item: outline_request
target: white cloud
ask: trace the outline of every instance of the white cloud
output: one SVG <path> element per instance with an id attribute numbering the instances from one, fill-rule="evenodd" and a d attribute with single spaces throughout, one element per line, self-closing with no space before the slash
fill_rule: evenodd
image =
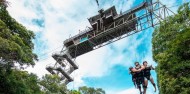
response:
<path id="1" fill-rule="evenodd" d="M 140 94 L 139 89 L 133 87 L 131 88 L 130 88 L 118 91 L 112 91 L 110 90 L 111 91 L 107 90 L 109 91 L 105 93 L 110 94 Z M 156 91 L 158 92 L 154 92 L 154 88 L 153 87 L 150 83 L 149 81 L 149 86 L 148 86 L 146 94 L 157 94 L 160 92 Z M 142 91 L 144 90 L 142 89 L 141 89 Z"/>
<path id="2" fill-rule="evenodd" d="M 134 87 L 122 90 L 117 91 L 109 90 L 105 93 L 107 94 L 140 94 L 138 89 L 136 88 L 132 88 Z M 147 94 L 149 94 L 148 92 Z"/>
<path id="3" fill-rule="evenodd" d="M 111 62 L 109 63 L 114 64 L 121 64 L 127 67 L 132 66 L 133 66 L 135 61 L 142 59 L 145 56 L 141 56 L 139 52 L 137 50 L 137 46 L 138 48 L 140 44 L 144 41 L 146 41 L 145 39 L 147 38 L 149 34 L 147 33 L 142 33 L 144 32 L 148 32 L 148 30 L 146 30 L 128 37 L 122 40 L 118 41 L 112 44 L 113 48 L 114 49 L 110 49 L 110 53 L 108 54 L 110 54 L 109 58 Z M 143 34 L 143 37 L 138 39 L 139 35 L 140 35 Z M 148 49 L 150 45 L 146 45 L 146 46 Z M 151 54 L 147 54 L 145 55 L 149 55 L 150 58 L 151 56 Z M 128 51 L 126 51 L 124 53 L 124 49 Z M 114 52 L 117 51 L 117 53 Z M 114 57 L 114 58 L 111 57 L 115 56 Z"/>
<path id="4" fill-rule="evenodd" d="M 80 73 L 84 74 L 84 76 L 96 77 L 100 77 L 100 76 L 104 75 L 104 74 L 107 70 L 108 69 L 107 66 L 109 64 L 107 64 L 103 61 L 107 58 L 105 58 L 107 50 L 106 47 L 103 47 L 103 48 L 95 50 L 89 53 L 83 55 L 78 58 L 76 59 L 78 60 L 76 60 L 79 65 L 80 69 L 79 68 Z"/>
<path id="5" fill-rule="evenodd" d="M 79 69 L 75 71 L 72 75 L 74 78 L 75 79 L 74 82 L 71 83 L 69 87 L 71 87 L 72 88 L 74 84 L 74 88 L 78 88 L 77 87 L 85 85 L 85 82 L 82 81 L 82 78 L 89 77 L 99 77 L 104 76 L 107 71 L 108 71 L 109 67 L 109 63 L 104 62 L 106 53 L 108 51 L 106 47 L 103 47 L 103 48 L 95 50 L 89 53 L 83 55 L 77 58 L 76 61 L 79 66 Z"/>
<path id="6" fill-rule="evenodd" d="M 40 77 L 41 77 L 46 74 L 48 74 L 48 71 L 45 70 L 46 66 L 47 65 L 51 64 L 48 62 L 56 62 L 52 59 L 54 58 L 48 58 L 48 59 L 40 61 L 41 62 L 35 63 L 37 64 L 33 67 L 35 68 L 31 67 L 27 68 L 27 71 L 32 72 L 36 74 Z"/>
<path id="7" fill-rule="evenodd" d="M 134 88 L 129 88 L 131 89 L 124 90 L 117 93 L 115 94 L 139 94 L 139 93 L 138 89 Z"/>

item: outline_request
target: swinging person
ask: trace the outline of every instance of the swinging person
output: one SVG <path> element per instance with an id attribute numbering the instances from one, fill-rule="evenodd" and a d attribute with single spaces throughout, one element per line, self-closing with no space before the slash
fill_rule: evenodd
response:
<path id="1" fill-rule="evenodd" d="M 145 67 L 140 65 L 139 62 L 135 62 L 135 68 L 132 68 L 131 71 L 134 72 L 135 72 L 136 76 L 136 77 L 135 81 L 138 88 L 140 92 L 140 94 L 146 94 L 146 89 L 147 85 L 146 87 L 144 77 L 143 71 L 145 68 Z M 141 88 L 141 83 L 142 85 L 144 90 L 142 93 Z"/>
<path id="2" fill-rule="evenodd" d="M 145 61 L 144 60 L 143 65 L 145 68 L 143 71 L 145 79 L 145 83 L 146 87 L 148 84 L 148 80 L 151 82 L 154 87 L 155 91 L 153 92 L 156 92 L 156 86 L 152 77 L 150 71 L 156 69 L 151 66 L 153 65 L 149 66 L 148 65 L 147 61 Z"/>
<path id="3" fill-rule="evenodd" d="M 136 73 L 132 71 L 133 69 L 133 67 L 130 67 L 129 69 L 130 71 L 131 76 L 132 74 L 132 81 L 134 84 L 135 88 L 137 88 L 136 83 Z"/>

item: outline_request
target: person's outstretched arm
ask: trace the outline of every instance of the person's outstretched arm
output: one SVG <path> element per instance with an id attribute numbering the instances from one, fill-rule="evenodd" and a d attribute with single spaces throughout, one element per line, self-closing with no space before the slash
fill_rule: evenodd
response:
<path id="1" fill-rule="evenodd" d="M 156 70 L 155 69 L 152 65 L 150 66 L 152 70 Z"/>
<path id="2" fill-rule="evenodd" d="M 143 64 L 140 69 L 140 70 L 144 70 L 145 68 L 145 66 Z"/>
<path id="3" fill-rule="evenodd" d="M 141 70 L 142 69 L 138 69 L 138 70 L 134 68 L 130 70 L 133 72 L 140 72 Z"/>

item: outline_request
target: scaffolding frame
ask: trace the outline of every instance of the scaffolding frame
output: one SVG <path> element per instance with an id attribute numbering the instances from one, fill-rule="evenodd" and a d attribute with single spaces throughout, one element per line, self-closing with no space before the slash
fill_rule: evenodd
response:
<path id="1" fill-rule="evenodd" d="M 75 60 L 77 56 L 78 56 L 97 49 L 102 47 L 119 40 L 139 32 L 147 29 L 151 27 L 154 27 L 160 24 L 161 21 L 167 21 L 166 17 L 170 16 L 175 13 L 173 12 L 168 8 L 164 5 L 158 1 L 156 2 L 152 3 L 142 2 L 146 5 L 140 5 L 143 7 L 137 7 L 127 11 L 127 12 L 122 13 L 121 15 L 128 15 L 128 18 L 121 18 L 116 23 L 115 21 L 109 25 L 108 26 L 104 26 L 99 30 L 94 30 L 93 32 L 93 28 L 89 28 L 85 31 L 79 34 L 64 41 L 64 43 L 70 41 L 72 41 L 77 38 L 80 38 L 81 34 L 86 36 L 90 38 L 89 39 L 75 44 L 67 47 L 64 45 L 62 50 L 58 53 L 53 54 L 52 56 L 56 61 L 55 65 L 51 68 L 53 69 L 47 69 L 50 67 L 45 68 L 52 74 L 56 74 L 58 75 L 62 74 L 62 79 L 65 84 L 69 84 L 68 83 L 73 81 L 72 77 L 70 77 L 70 75 L 74 70 L 78 69 L 78 64 L 77 66 Z M 87 46 L 85 45 L 81 45 L 85 47 L 83 48 L 78 48 L 78 45 L 83 43 L 86 42 L 90 45 Z M 95 40 L 99 38 L 99 41 Z M 51 70 L 55 71 L 51 73 Z M 131 19 L 127 19 L 129 18 L 133 18 Z M 86 48 L 90 47 L 90 49 Z M 132 16 L 136 15 L 135 16 L 135 17 Z M 115 32 L 117 33 L 112 33 Z M 62 62 L 63 64 L 60 63 Z"/>

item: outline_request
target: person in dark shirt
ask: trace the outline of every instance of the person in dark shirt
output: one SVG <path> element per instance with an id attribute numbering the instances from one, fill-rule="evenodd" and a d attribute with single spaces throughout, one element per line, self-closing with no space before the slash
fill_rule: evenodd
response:
<path id="1" fill-rule="evenodd" d="M 136 82 L 138 89 L 139 87 L 140 93 L 141 94 L 146 94 L 146 89 L 147 85 L 146 87 L 144 76 L 143 71 L 145 68 L 145 67 L 140 65 L 139 62 L 135 62 L 135 68 L 136 70 L 140 70 L 141 71 L 137 71 L 136 74 Z M 144 90 L 142 93 L 141 88 L 141 83 L 142 85 Z"/>
<path id="2" fill-rule="evenodd" d="M 145 82 L 144 78 L 143 71 L 145 68 L 145 67 L 140 65 L 139 62 L 135 62 L 135 68 L 131 68 L 130 70 L 135 73 L 135 79 L 136 77 L 135 81 L 135 85 L 136 83 L 138 90 L 139 88 L 140 94 L 146 94 L 146 89 Z M 141 84 L 142 85 L 144 90 L 142 93 L 141 88 Z"/>
<path id="3" fill-rule="evenodd" d="M 136 73 L 132 71 L 133 67 L 131 67 L 129 68 L 130 72 L 131 76 L 132 74 L 132 81 L 134 84 L 135 88 L 137 88 L 136 83 Z"/>
<path id="4" fill-rule="evenodd" d="M 144 76 L 145 80 L 145 84 L 147 87 L 148 83 L 148 80 L 151 82 L 154 87 L 156 93 L 156 86 L 150 72 L 151 70 L 155 70 L 154 69 L 151 64 L 149 67 L 147 61 L 145 61 L 144 60 L 143 65 L 145 68 L 143 71 Z"/>

